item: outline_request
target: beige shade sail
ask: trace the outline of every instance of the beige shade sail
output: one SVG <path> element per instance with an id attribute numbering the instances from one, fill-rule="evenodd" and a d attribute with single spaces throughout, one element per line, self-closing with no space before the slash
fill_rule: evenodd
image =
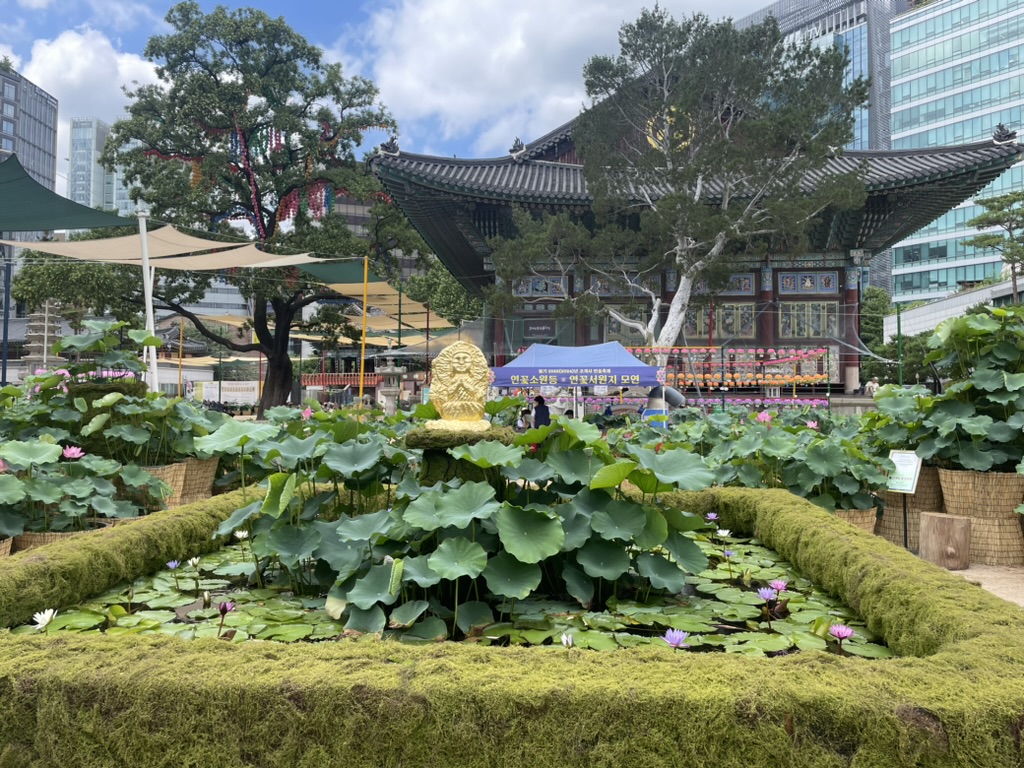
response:
<path id="1" fill-rule="evenodd" d="M 184 367 L 200 367 L 220 364 L 221 363 L 236 363 L 240 362 L 258 364 L 261 358 L 257 357 L 250 357 L 228 356 L 220 357 L 206 356 L 200 357 L 183 357 L 181 362 Z M 165 363 L 168 358 L 164 358 Z"/>
<path id="2" fill-rule="evenodd" d="M 90 261 L 141 262 L 141 235 L 135 234 L 112 238 L 59 242 L 38 242 L 27 244 L 22 241 L 0 241 L 4 244 L 50 254 Z M 147 232 L 148 255 L 150 259 L 221 249 L 245 248 L 245 243 L 226 243 L 197 238 L 181 233 L 171 225 Z"/>

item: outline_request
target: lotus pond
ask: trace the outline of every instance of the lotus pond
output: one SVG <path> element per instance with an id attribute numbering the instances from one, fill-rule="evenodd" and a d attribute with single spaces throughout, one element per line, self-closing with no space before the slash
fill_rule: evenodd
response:
<path id="1" fill-rule="evenodd" d="M 601 651 L 664 643 L 693 652 L 721 651 L 759 656 L 776 656 L 813 648 L 877 659 L 891 656 L 849 608 L 819 590 L 755 540 L 735 537 L 719 530 L 695 538 L 710 565 L 698 574 L 662 579 L 651 562 L 641 561 L 642 572 L 611 585 L 623 594 L 604 599 L 604 611 L 584 610 L 579 603 L 534 595 L 517 601 L 489 594 L 459 604 L 458 616 L 417 586 L 415 573 L 398 577 L 396 593 L 388 595 L 400 604 L 386 617 L 382 609 L 348 609 L 326 596 L 296 596 L 283 572 L 260 588 L 249 585 L 256 568 L 247 541 L 189 562 L 174 562 L 157 574 L 119 586 L 79 606 L 56 613 L 42 630 L 50 634 L 65 632 L 121 634 L 164 634 L 186 639 L 218 637 L 226 641 L 320 642 L 379 637 L 410 643 L 439 642 L 451 637 L 486 645 L 567 645 Z M 368 605 L 383 597 L 369 589 L 364 597 L 352 596 L 352 601 Z M 41 628 L 34 624 L 13 628 L 13 634 L 36 633 Z M 847 639 L 836 628 L 851 627 L 853 634 Z"/>

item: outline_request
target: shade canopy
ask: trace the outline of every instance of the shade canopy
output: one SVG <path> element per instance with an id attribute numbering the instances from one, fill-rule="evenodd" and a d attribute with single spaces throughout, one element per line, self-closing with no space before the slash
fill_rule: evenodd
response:
<path id="1" fill-rule="evenodd" d="M 83 229 L 120 226 L 137 226 L 137 221 L 102 212 L 74 202 L 50 190 L 31 178 L 15 155 L 0 163 L 0 232 L 37 231 L 48 231 L 58 229 Z"/>
<path id="2" fill-rule="evenodd" d="M 661 383 L 661 369 L 647 365 L 630 354 L 617 341 L 581 347 L 567 347 L 538 344 L 533 344 L 511 363 L 494 369 L 494 387 L 554 386 L 568 387 L 587 386 L 655 386 Z"/>

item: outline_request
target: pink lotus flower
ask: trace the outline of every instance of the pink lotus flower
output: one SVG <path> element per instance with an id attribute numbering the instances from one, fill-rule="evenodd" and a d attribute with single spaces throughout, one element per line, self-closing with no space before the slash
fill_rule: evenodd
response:
<path id="1" fill-rule="evenodd" d="M 806 422 L 806 426 L 811 429 L 817 430 L 819 426 L 818 422 L 814 420 L 811 420 Z"/>
<path id="2" fill-rule="evenodd" d="M 301 416 L 304 421 L 310 419 L 313 413 L 311 407 L 307 407 L 306 409 L 302 411 Z"/>
<path id="3" fill-rule="evenodd" d="M 68 446 L 63 449 L 62 454 L 63 458 L 71 460 L 76 460 L 81 458 L 86 454 L 79 446 Z"/>
<path id="4" fill-rule="evenodd" d="M 4 472 L 7 470 L 7 466 L 3 460 L 0 460 L 0 472 Z"/>
<path id="5" fill-rule="evenodd" d="M 772 420 L 772 414 L 767 411 L 762 411 L 757 414 L 756 419 L 757 422 L 765 424 L 770 424 Z"/>

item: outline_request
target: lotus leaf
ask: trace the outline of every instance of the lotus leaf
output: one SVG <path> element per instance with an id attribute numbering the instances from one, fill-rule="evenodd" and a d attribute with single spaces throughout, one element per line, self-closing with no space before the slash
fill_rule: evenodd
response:
<path id="1" fill-rule="evenodd" d="M 525 458 L 516 467 L 502 467 L 502 475 L 511 480 L 524 480 L 530 483 L 543 483 L 554 477 L 554 470 L 544 462 L 530 458 Z"/>
<path id="2" fill-rule="evenodd" d="M 25 482 L 14 475 L 6 474 L 0 474 L 0 504 L 7 505 L 12 505 L 21 501 L 26 498 Z"/>
<path id="3" fill-rule="evenodd" d="M 320 543 L 313 552 L 313 556 L 324 561 L 338 574 L 337 579 L 343 581 L 356 572 L 363 561 L 366 551 L 365 544 L 361 542 L 342 541 L 338 535 L 337 529 L 344 519 L 331 522 L 315 520 L 312 525 L 320 534 Z"/>
<path id="4" fill-rule="evenodd" d="M 404 629 L 413 625 L 427 609 L 430 604 L 424 600 L 415 600 L 404 603 L 393 610 L 389 616 L 388 626 L 393 629 Z"/>
<path id="5" fill-rule="evenodd" d="M 482 629 L 493 623 L 494 619 L 492 610 L 486 603 L 479 601 L 470 601 L 459 606 L 458 610 L 457 627 L 468 637 L 479 634 Z"/>
<path id="6" fill-rule="evenodd" d="M 368 609 L 374 605 L 380 603 L 387 605 L 393 604 L 398 599 L 398 591 L 392 591 L 392 565 L 388 564 L 372 565 L 366 575 L 356 580 L 352 588 L 348 590 L 346 597 L 351 604 L 362 609 Z"/>
<path id="7" fill-rule="evenodd" d="M 649 580 L 655 588 L 667 590 L 674 594 L 682 592 L 686 585 L 686 573 L 675 564 L 659 554 L 649 553 L 642 553 L 637 558 L 637 568 L 640 574 Z"/>
<path id="8" fill-rule="evenodd" d="M 209 435 L 195 438 L 194 442 L 197 449 L 212 454 L 238 454 L 244 451 L 244 447 L 251 442 L 257 442 L 273 438 L 278 434 L 279 428 L 275 425 L 233 419 L 226 422 Z"/>
<path id="9" fill-rule="evenodd" d="M 287 510 L 291 500 L 294 496 L 297 477 L 292 473 L 274 473 L 268 479 L 268 491 L 264 498 L 261 511 L 275 518 L 279 517 Z"/>
<path id="10" fill-rule="evenodd" d="M 447 639 L 448 632 L 448 628 L 444 621 L 437 617 L 430 617 L 422 621 L 418 622 L 412 627 L 403 633 L 401 639 L 405 642 L 415 641 L 426 642 L 439 642 Z"/>
<path id="11" fill-rule="evenodd" d="M 461 445 L 453 447 L 448 451 L 454 458 L 466 461 L 478 467 L 486 469 L 498 466 L 516 467 L 524 458 L 523 448 L 516 446 L 507 446 L 497 441 L 489 440 L 469 445 Z"/>
<path id="12" fill-rule="evenodd" d="M 441 581 L 441 576 L 432 570 L 428 564 L 428 557 L 425 555 L 421 556 L 408 558 L 404 559 L 403 577 L 403 581 L 416 583 L 419 587 L 428 588 L 433 586 Z"/>
<path id="13" fill-rule="evenodd" d="M 517 559 L 524 563 L 537 563 L 560 552 L 566 536 L 560 520 L 548 513 L 532 509 L 526 509 L 505 504 L 500 508 L 495 516 L 499 537 L 506 551 Z"/>
<path id="14" fill-rule="evenodd" d="M 585 450 L 576 449 L 562 452 L 554 452 L 547 456 L 547 464 L 565 483 L 580 483 L 588 486 L 595 472 L 605 465 Z"/>
<path id="15" fill-rule="evenodd" d="M 275 529 L 266 534 L 265 543 L 278 558 L 285 567 L 294 568 L 302 561 L 310 558 L 321 542 L 321 533 L 313 527 L 302 528 L 291 526 L 281 528 Z M 261 534 L 257 540 L 265 536 Z"/>
<path id="16" fill-rule="evenodd" d="M 349 610 L 349 615 L 345 627 L 346 632 L 353 632 L 372 635 L 382 633 L 386 625 L 386 617 L 382 608 L 376 604 L 367 609 L 363 609 L 353 606 Z"/>
<path id="17" fill-rule="evenodd" d="M 61 457 L 62 449 L 59 445 L 54 445 L 41 442 L 29 442 L 13 440 L 8 440 L 0 444 L 0 459 L 26 469 L 32 467 L 56 462 Z"/>
<path id="18" fill-rule="evenodd" d="M 483 572 L 483 576 L 490 592 L 499 596 L 518 599 L 524 599 L 541 584 L 542 573 L 540 567 L 535 563 L 525 563 L 519 560 L 508 552 L 500 552 L 489 560 Z"/>
<path id="19" fill-rule="evenodd" d="M 486 483 L 478 482 L 469 482 L 456 489 L 444 492 L 438 491 L 430 491 L 411 501 L 402 514 L 402 519 L 408 524 L 425 531 L 430 531 L 445 527 L 466 528 L 475 519 L 484 519 L 490 517 L 498 508 L 493 487 Z"/>
<path id="20" fill-rule="evenodd" d="M 708 558 L 694 541 L 678 532 L 672 531 L 664 543 L 664 548 L 669 552 L 678 566 L 691 573 L 700 573 L 708 568 Z"/>
<path id="21" fill-rule="evenodd" d="M 344 542 L 370 542 L 388 532 L 394 523 L 389 508 L 374 513 L 364 514 L 349 518 L 341 518 L 337 527 L 337 536 Z"/>
<path id="22" fill-rule="evenodd" d="M 462 537 L 452 537 L 444 540 L 432 554 L 428 556 L 427 562 L 431 570 L 444 579 L 455 580 L 463 576 L 474 578 L 480 575 L 487 563 L 487 552 L 478 544 Z"/>
<path id="23" fill-rule="evenodd" d="M 591 518 L 591 528 L 603 538 L 610 540 L 630 541 L 644 530 L 647 522 L 646 514 L 642 506 L 633 502 L 621 500 L 611 502 L 605 507 L 594 512 Z"/>
<path id="24" fill-rule="evenodd" d="M 673 484 L 684 490 L 702 490 L 709 487 L 714 478 L 713 473 L 708 467 L 703 457 L 683 449 L 676 449 L 659 454 L 653 450 L 632 446 L 627 449 L 643 468 L 656 477 L 659 482 Z"/>
<path id="25" fill-rule="evenodd" d="M 595 489 L 617 487 L 628 477 L 637 466 L 636 462 L 628 460 L 620 460 L 615 463 L 601 467 L 594 475 L 590 483 L 590 488 Z"/>
<path id="26" fill-rule="evenodd" d="M 577 551 L 576 556 L 577 562 L 589 576 L 613 581 L 621 576 L 629 568 L 630 562 L 629 556 L 622 545 L 593 536 L 586 544 Z"/>
<path id="27" fill-rule="evenodd" d="M 287 434 L 282 440 L 274 442 L 267 441 L 260 444 L 258 453 L 268 462 L 286 469 L 294 470 L 301 461 L 319 458 L 328 449 L 328 445 L 323 439 L 323 433 L 318 433 L 303 439 Z"/>
<path id="28" fill-rule="evenodd" d="M 347 478 L 354 478 L 372 469 L 376 469 L 384 454 L 382 439 L 379 438 L 371 442 L 361 442 L 357 440 L 350 440 L 341 445 L 333 444 L 328 446 L 323 458 L 323 463 L 332 470 Z"/>
<path id="29" fill-rule="evenodd" d="M 669 533 L 668 522 L 664 513 L 660 510 L 651 506 L 643 507 L 646 519 L 644 527 L 634 538 L 634 542 L 639 548 L 647 550 L 656 548 L 664 543 Z"/>

